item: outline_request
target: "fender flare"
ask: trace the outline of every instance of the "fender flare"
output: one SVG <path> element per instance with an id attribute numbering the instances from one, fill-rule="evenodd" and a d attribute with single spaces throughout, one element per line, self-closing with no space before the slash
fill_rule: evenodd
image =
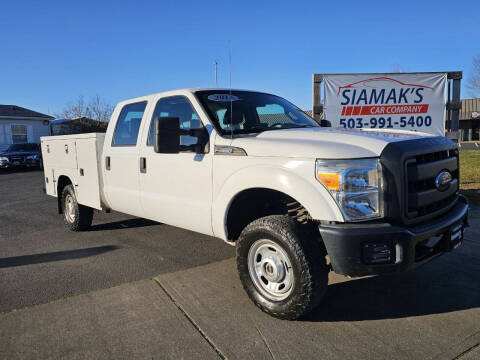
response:
<path id="1" fill-rule="evenodd" d="M 336 221 L 343 222 L 344 219 L 337 205 L 328 191 L 312 177 L 311 182 L 291 171 L 279 166 L 270 166 L 261 165 L 244 168 L 230 175 L 225 181 L 215 197 L 212 206 L 212 227 L 215 236 L 228 241 L 228 235 L 226 227 L 227 215 L 233 200 L 240 193 L 246 190 L 256 188 L 262 188 L 279 191 L 291 197 L 300 203 L 309 213 L 312 218 L 316 220 Z"/>

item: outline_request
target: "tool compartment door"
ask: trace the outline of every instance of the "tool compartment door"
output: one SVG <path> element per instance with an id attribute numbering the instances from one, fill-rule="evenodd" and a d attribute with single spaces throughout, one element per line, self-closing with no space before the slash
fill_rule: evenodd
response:
<path id="1" fill-rule="evenodd" d="M 44 168 L 45 184 L 46 192 L 48 195 L 57 196 L 56 189 L 57 179 L 60 173 L 74 173 L 77 168 L 77 163 L 75 139 L 71 138 L 71 139 L 65 137 L 61 138 L 53 139 L 50 137 L 42 137 L 41 141 L 42 159 Z"/>
<path id="2" fill-rule="evenodd" d="M 101 210 L 102 209 L 101 204 L 100 189 L 98 161 L 99 155 L 97 154 L 98 148 L 96 143 L 98 140 L 94 137 L 90 138 L 80 139 L 75 140 L 76 145 L 77 163 L 77 174 L 76 178 L 77 182 L 76 186 L 77 198 L 80 204 Z"/>

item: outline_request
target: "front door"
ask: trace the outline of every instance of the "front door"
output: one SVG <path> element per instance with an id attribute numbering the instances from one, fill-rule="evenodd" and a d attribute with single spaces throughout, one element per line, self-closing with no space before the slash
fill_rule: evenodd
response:
<path id="1" fill-rule="evenodd" d="M 105 141 L 111 141 L 111 144 L 105 144 L 103 156 L 104 180 L 105 195 L 110 206 L 114 210 L 137 216 L 143 216 L 139 193 L 139 138 L 140 128 L 147 103 L 143 101 L 124 105 L 118 117 L 111 139 L 107 137 Z"/>
<path id="2" fill-rule="evenodd" d="M 144 169 L 139 178 L 141 203 L 146 217 L 164 223 L 185 228 L 206 234 L 212 234 L 211 221 L 212 173 L 212 152 L 208 150 L 209 144 L 205 145 L 206 153 L 198 154 L 191 150 L 186 150 L 176 154 L 162 154 L 154 152 L 153 141 L 153 119 L 160 116 L 179 117 L 181 129 L 201 129 L 203 125 L 188 98 L 184 96 L 172 96 L 159 99 L 152 115 L 147 123 L 150 128 L 144 127 L 145 134 L 140 154 L 144 165 Z M 181 136 L 181 145 L 191 145 L 197 143 L 198 138 L 189 136 Z"/>

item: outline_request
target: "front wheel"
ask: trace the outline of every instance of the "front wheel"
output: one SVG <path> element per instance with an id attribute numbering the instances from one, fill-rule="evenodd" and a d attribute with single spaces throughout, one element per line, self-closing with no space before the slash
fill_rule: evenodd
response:
<path id="1" fill-rule="evenodd" d="M 306 314 L 318 305 L 324 296 L 328 285 L 328 269 L 325 258 L 325 254 L 320 245 L 306 226 L 287 216 L 275 215 L 258 219 L 247 226 L 242 232 L 237 242 L 237 268 L 244 288 L 253 302 L 265 312 L 278 318 L 293 320 Z"/>
<path id="2" fill-rule="evenodd" d="M 73 231 L 81 231 L 85 230 L 90 227 L 93 219 L 93 209 L 89 207 L 79 204 L 76 198 L 76 196 L 72 185 L 68 185 L 63 188 L 61 203 L 62 205 L 62 211 L 66 225 Z"/>

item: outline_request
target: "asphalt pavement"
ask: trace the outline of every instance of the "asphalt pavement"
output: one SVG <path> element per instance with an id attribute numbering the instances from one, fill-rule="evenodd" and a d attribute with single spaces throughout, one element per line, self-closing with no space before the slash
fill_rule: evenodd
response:
<path id="1" fill-rule="evenodd" d="M 92 229 L 85 232 L 71 232 L 64 225 L 62 217 L 58 214 L 56 199 L 43 193 L 43 171 L 0 171 L 0 312 L 16 309 L 138 280 L 151 278 L 160 274 L 193 267 L 232 257 L 235 249 L 215 238 L 119 213 L 95 213 Z"/>
<path id="2" fill-rule="evenodd" d="M 330 273 L 328 295 L 319 308 L 301 321 L 281 321 L 263 313 L 251 303 L 238 280 L 231 247 L 218 240 L 176 228 L 120 214 L 96 214 L 92 231 L 81 233 L 68 232 L 56 212 L 56 201 L 42 194 L 42 174 L 38 172 L 0 174 L 0 354 L 5 358 L 36 358 L 189 359 L 193 358 L 266 359 L 458 359 L 465 360 L 480 359 L 480 208 L 472 208 L 470 226 L 466 233 L 464 243 L 457 250 L 407 274 L 351 279 Z"/>

